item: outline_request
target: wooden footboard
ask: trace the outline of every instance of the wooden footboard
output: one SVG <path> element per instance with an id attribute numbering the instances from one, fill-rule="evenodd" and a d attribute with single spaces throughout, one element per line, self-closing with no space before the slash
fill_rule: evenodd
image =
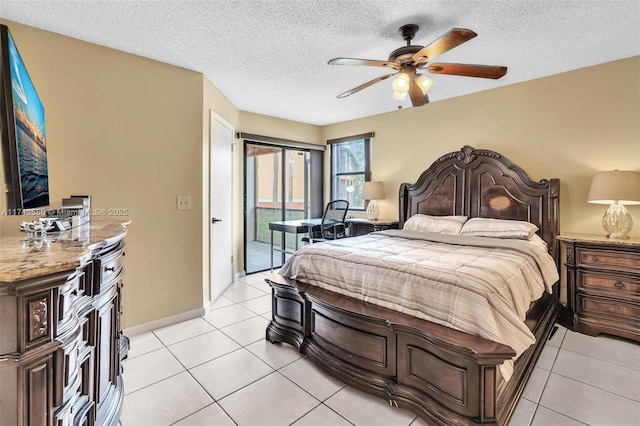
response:
<path id="1" fill-rule="evenodd" d="M 523 388 L 554 322 L 556 313 L 555 303 L 548 303 L 549 309 L 539 309 L 540 321 L 535 333 L 540 343 L 529 349 L 518 359 L 513 377 L 506 383 L 500 380 L 498 366 L 515 355 L 514 351 L 508 346 L 347 297 L 281 277 L 274 274 L 266 281 L 272 286 L 272 320 L 266 331 L 266 338 L 272 342 L 286 342 L 292 344 L 325 371 L 352 386 L 385 399 L 393 406 L 401 407 L 416 413 L 429 423 L 438 425 L 507 424 Z"/>

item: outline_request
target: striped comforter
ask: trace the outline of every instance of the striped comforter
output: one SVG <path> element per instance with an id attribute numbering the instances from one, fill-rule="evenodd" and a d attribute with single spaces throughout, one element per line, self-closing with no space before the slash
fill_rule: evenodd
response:
<path id="1" fill-rule="evenodd" d="M 552 292 L 552 286 L 558 279 L 558 272 L 554 261 L 540 245 L 529 241 L 389 230 L 358 237 L 313 244 L 298 251 L 280 269 L 280 275 L 332 291 L 508 345 L 519 355 L 535 342 L 535 338 L 523 321 L 531 302 L 537 300 L 545 291 Z M 513 360 L 500 366 L 502 377 L 508 381 L 513 371 Z"/>

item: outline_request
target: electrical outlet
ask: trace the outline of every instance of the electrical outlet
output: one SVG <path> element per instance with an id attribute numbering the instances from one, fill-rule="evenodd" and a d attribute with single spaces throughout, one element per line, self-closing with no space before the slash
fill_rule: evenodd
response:
<path id="1" fill-rule="evenodd" d="M 177 196 L 177 208 L 178 210 L 182 210 L 191 209 L 192 207 L 191 200 L 191 196 Z"/>

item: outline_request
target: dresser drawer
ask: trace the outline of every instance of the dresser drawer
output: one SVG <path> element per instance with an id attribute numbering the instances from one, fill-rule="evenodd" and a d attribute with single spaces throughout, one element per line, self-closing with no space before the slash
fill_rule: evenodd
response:
<path id="1" fill-rule="evenodd" d="M 619 250 L 602 250 L 590 248 L 576 247 L 576 261 L 579 265 L 597 268 L 613 269 L 617 270 L 621 268 L 625 270 L 632 271 L 640 273 L 640 256 L 636 253 Z"/>
<path id="2" fill-rule="evenodd" d="M 58 292 L 58 316 L 57 333 L 62 334 L 74 326 L 74 319 L 77 314 L 77 302 L 80 297 L 84 296 L 84 273 L 80 272 L 71 276 L 64 285 L 60 285 Z M 81 288 L 81 282 L 83 282 L 82 289 Z"/>
<path id="3" fill-rule="evenodd" d="M 614 291 L 628 294 L 619 296 L 621 297 L 632 297 L 636 296 L 640 297 L 640 276 L 624 276 L 620 274 L 608 274 L 603 272 L 583 270 L 577 270 L 577 284 L 578 290 L 584 289 L 588 290 L 592 289 Z"/>
<path id="4" fill-rule="evenodd" d="M 100 272 L 101 276 L 101 280 L 104 284 L 114 277 L 122 270 L 123 266 L 123 257 L 122 259 L 123 250 L 119 250 L 114 253 L 110 255 L 105 257 L 101 262 L 101 270 Z"/>

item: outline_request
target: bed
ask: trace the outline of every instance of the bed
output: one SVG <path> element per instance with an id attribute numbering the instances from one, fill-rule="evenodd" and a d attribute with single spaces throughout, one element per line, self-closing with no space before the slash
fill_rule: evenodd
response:
<path id="1" fill-rule="evenodd" d="M 272 342 L 285 342 L 293 345 L 323 370 L 354 387 L 385 399 L 393 406 L 405 408 L 421 416 L 427 423 L 436 425 L 507 424 L 544 345 L 552 330 L 559 309 L 557 281 L 523 311 L 522 320 L 534 343 L 517 353 L 511 346 L 403 312 L 333 291 L 280 275 L 272 273 L 267 280 L 272 289 L 272 320 L 266 330 L 266 338 Z M 558 211 L 559 181 L 555 179 L 533 182 L 522 169 L 497 152 L 464 146 L 460 151 L 449 153 L 436 160 L 413 184 L 401 184 L 399 196 L 399 215 L 400 229 L 415 215 L 502 219 L 529 222 L 537 228 L 537 234 L 546 244 L 553 266 L 558 267 Z M 378 240 L 394 237 L 392 230 L 351 239 L 348 243 L 378 244 Z M 323 281 L 332 281 L 328 275 Z"/>

